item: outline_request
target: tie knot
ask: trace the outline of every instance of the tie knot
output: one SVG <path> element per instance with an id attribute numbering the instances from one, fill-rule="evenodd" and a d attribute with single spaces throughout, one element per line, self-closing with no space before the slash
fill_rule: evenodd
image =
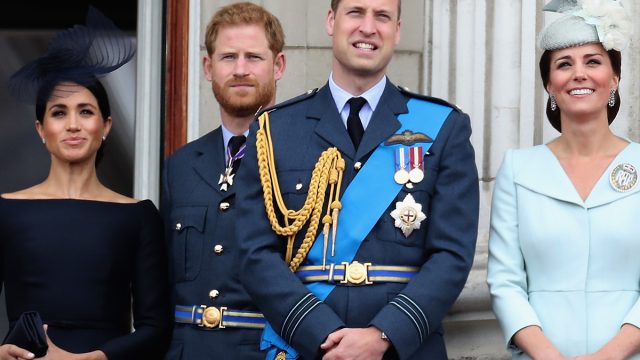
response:
<path id="1" fill-rule="evenodd" d="M 228 146 L 231 156 L 235 155 L 239 150 L 242 145 L 245 144 L 246 140 L 246 136 L 242 135 L 238 135 L 240 136 L 235 136 L 231 137 L 229 141 Z"/>
<path id="2" fill-rule="evenodd" d="M 351 114 L 358 115 L 364 104 L 368 103 L 366 99 L 362 97 L 353 97 L 348 100 L 348 104 L 350 105 L 350 116 Z"/>

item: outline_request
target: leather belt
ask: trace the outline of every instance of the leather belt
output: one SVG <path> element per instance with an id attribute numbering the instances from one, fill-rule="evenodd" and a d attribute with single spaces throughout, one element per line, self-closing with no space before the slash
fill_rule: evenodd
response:
<path id="1" fill-rule="evenodd" d="M 203 305 L 176 305 L 175 310 L 175 321 L 178 323 L 192 324 L 210 329 L 219 328 L 241 328 L 260 329 L 264 328 L 266 321 L 261 313 L 251 311 L 233 310 L 226 307 L 215 307 Z"/>
<path id="2" fill-rule="evenodd" d="M 327 282 L 334 283 L 338 285 L 366 285 L 383 282 L 389 282 L 408 283 L 419 270 L 419 267 L 374 265 L 370 263 L 362 263 L 355 261 L 350 263 L 346 262 L 339 264 L 327 264 L 323 269 L 322 265 L 302 266 L 294 273 L 304 282 Z"/>

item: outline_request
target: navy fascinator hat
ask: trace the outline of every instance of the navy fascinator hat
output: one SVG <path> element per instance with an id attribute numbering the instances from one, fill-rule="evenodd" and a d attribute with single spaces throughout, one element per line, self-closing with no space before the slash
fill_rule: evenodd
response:
<path id="1" fill-rule="evenodd" d="M 64 97 L 64 93 L 51 94 L 57 85 L 63 82 L 69 82 L 84 86 L 94 83 L 99 78 L 117 69 L 131 60 L 135 52 L 135 45 L 133 39 L 127 36 L 113 24 L 113 22 L 93 7 L 90 7 L 86 19 L 86 25 L 78 25 L 57 34 L 49 43 L 47 53 L 43 56 L 27 64 L 13 74 L 9 80 L 9 92 L 21 101 L 31 103 L 46 102 L 52 95 Z"/>

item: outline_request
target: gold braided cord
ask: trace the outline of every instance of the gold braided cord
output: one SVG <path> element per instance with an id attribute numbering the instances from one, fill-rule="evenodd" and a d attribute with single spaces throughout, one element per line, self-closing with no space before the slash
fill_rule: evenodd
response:
<path id="1" fill-rule="evenodd" d="M 259 129 L 256 134 L 256 143 L 259 172 L 263 193 L 266 212 L 273 230 L 279 235 L 287 237 L 287 252 L 284 258 L 293 272 L 302 264 L 315 240 L 326 194 L 327 187 L 330 187 L 330 195 L 328 209 L 323 221 L 325 225 L 325 238 L 327 235 L 327 222 L 333 222 L 330 213 L 331 209 L 339 209 L 341 206 L 339 201 L 340 185 L 344 168 L 344 162 L 339 151 L 334 147 L 325 150 L 320 156 L 313 170 L 306 199 L 302 208 L 298 210 L 291 210 L 287 208 L 282 197 L 276 170 L 274 153 L 269 121 L 269 115 L 266 111 L 259 118 Z M 308 222 L 309 224 L 301 245 L 293 258 L 293 245 L 296 235 Z M 279 211 L 283 216 L 284 220 L 283 226 L 279 223 L 274 205 L 274 197 Z M 326 255 L 326 245 L 324 250 Z"/>

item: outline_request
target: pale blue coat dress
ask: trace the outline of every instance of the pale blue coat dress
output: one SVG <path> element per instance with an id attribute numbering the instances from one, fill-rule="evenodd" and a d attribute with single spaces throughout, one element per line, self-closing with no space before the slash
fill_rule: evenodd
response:
<path id="1" fill-rule="evenodd" d="M 640 281 L 640 184 L 625 192 L 616 191 L 610 182 L 610 174 L 617 164 L 628 163 L 640 171 L 640 144 L 630 143 L 612 162 L 599 180 L 586 200 L 582 200 L 557 159 L 546 145 L 525 149 L 508 151 L 497 176 L 493 197 L 489 246 L 488 279 L 494 310 L 514 359 L 529 359 L 511 343 L 512 336 L 519 330 L 530 325 L 538 325 L 564 356 L 575 356 L 595 352 L 614 336 L 625 322 L 640 327 L 639 285 Z M 631 359 L 640 359 L 639 354 Z"/>

